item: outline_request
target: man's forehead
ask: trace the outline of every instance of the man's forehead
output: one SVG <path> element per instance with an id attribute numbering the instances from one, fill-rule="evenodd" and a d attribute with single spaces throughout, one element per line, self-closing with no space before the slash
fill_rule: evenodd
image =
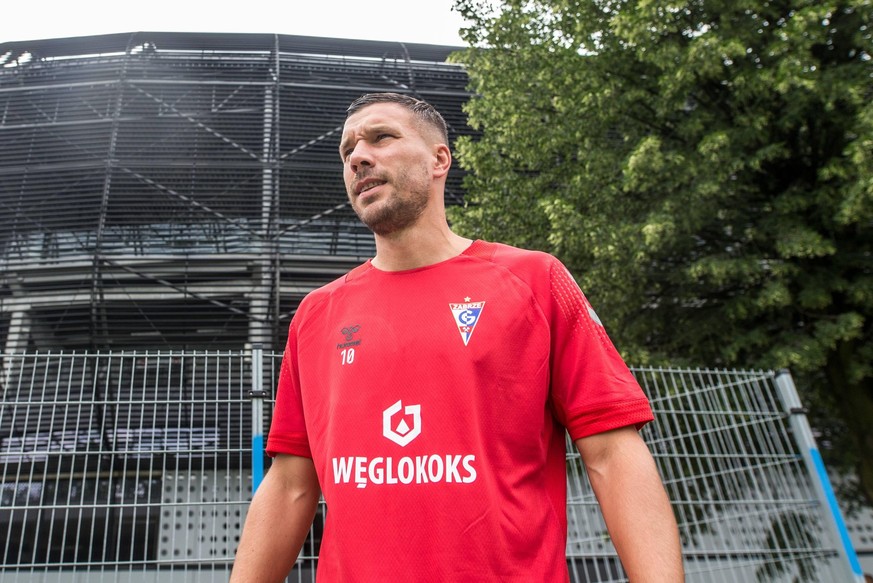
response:
<path id="1" fill-rule="evenodd" d="M 349 116 L 344 123 L 343 134 L 361 127 L 380 125 L 392 125 L 405 123 L 411 121 L 412 113 L 402 106 L 394 103 L 376 103 L 365 107 Z"/>

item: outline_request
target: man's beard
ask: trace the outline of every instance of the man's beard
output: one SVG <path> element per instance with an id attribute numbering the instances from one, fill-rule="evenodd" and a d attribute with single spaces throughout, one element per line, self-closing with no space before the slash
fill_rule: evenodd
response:
<path id="1" fill-rule="evenodd" d="M 389 198 L 374 203 L 363 208 L 353 207 L 360 220 L 376 235 L 387 236 L 405 229 L 414 224 L 424 212 L 428 203 L 427 174 L 421 174 L 417 178 L 409 172 L 403 172 L 391 184 L 395 187 Z"/>

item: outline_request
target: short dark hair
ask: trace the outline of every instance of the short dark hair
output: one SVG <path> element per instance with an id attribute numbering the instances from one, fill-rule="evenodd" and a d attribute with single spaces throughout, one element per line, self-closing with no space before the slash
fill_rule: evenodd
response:
<path id="1" fill-rule="evenodd" d="M 346 118 L 371 105 L 379 103 L 393 103 L 403 106 L 413 114 L 417 121 L 437 130 L 442 140 L 448 145 L 448 131 L 446 122 L 440 113 L 430 104 L 422 100 L 403 94 L 386 92 L 388 93 L 372 93 L 363 95 L 352 102 L 347 109 Z"/>

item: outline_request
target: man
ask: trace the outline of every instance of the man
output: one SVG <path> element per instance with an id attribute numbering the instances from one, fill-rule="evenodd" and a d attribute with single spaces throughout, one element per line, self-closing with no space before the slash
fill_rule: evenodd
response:
<path id="1" fill-rule="evenodd" d="M 566 561 L 566 486 L 564 436 L 568 429 L 582 456 L 614 542 L 631 581 L 672 582 L 683 580 L 677 527 L 652 457 L 636 430 L 652 418 L 648 402 L 610 342 L 597 317 L 565 268 L 550 255 L 459 237 L 447 225 L 443 195 L 451 158 L 444 119 L 427 103 L 398 94 L 370 94 L 357 99 L 348 110 L 340 147 L 348 198 L 354 210 L 375 235 L 376 257 L 303 300 L 290 326 L 267 450 L 275 458 L 250 507 L 232 574 L 233 583 L 281 581 L 289 571 L 306 536 L 322 491 L 328 508 L 318 567 L 319 582 L 463 581 L 564 582 L 569 579 Z"/>

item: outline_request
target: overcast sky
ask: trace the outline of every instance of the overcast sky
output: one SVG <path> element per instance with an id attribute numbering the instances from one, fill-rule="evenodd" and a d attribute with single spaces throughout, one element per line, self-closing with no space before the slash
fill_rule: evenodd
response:
<path id="1" fill-rule="evenodd" d="M 4 3 L 0 13 L 0 42 L 143 31 L 189 32 L 244 32 L 267 33 L 464 46 L 457 31 L 465 25 L 463 19 L 452 8 L 453 0 L 237 0 L 231 3 L 224 0 L 208 2 L 189 0 L 140 0 L 136 1 L 82 0 L 13 0 Z"/>

